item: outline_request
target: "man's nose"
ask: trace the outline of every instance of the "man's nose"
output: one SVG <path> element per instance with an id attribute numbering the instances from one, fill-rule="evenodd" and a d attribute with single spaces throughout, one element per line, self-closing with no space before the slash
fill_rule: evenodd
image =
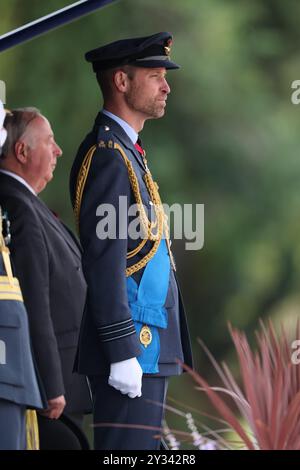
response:
<path id="1" fill-rule="evenodd" d="M 166 79 L 164 77 L 163 80 L 163 85 L 162 90 L 167 94 L 169 94 L 171 90 L 169 85 Z"/>
<path id="2" fill-rule="evenodd" d="M 55 143 L 55 147 L 54 152 L 56 157 L 60 157 L 62 154 L 63 153 L 61 148 L 59 147 L 57 143 Z"/>

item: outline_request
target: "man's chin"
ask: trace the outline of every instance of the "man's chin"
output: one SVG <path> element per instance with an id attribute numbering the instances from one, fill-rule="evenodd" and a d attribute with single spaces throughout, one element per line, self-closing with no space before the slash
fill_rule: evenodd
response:
<path id="1" fill-rule="evenodd" d="M 148 110 L 147 111 L 144 115 L 146 120 L 151 119 L 158 119 L 164 116 L 165 112 L 165 107 L 166 106 L 158 108 L 158 107 L 154 109 Z"/>
<path id="2" fill-rule="evenodd" d="M 165 113 L 165 107 L 161 108 L 160 108 L 154 111 L 153 115 L 154 116 L 152 117 L 157 119 L 163 117 Z"/>
<path id="3" fill-rule="evenodd" d="M 43 182 L 44 183 L 41 183 L 39 192 L 43 191 L 51 180 L 53 179 L 53 173 L 50 174 L 46 176 Z"/>
<path id="4" fill-rule="evenodd" d="M 159 118 L 163 117 L 165 113 L 165 109 L 163 109 L 157 114 L 157 118 Z"/>

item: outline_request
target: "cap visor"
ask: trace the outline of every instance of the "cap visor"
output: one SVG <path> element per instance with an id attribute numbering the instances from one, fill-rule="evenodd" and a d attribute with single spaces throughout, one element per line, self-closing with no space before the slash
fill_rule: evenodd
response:
<path id="1" fill-rule="evenodd" d="M 148 61 L 144 60 L 146 61 L 135 61 L 130 63 L 129 65 L 133 65 L 138 67 L 147 68 L 164 68 L 169 70 L 170 69 L 179 69 L 180 67 L 179 65 L 171 61 L 167 60 L 156 60 Z"/>

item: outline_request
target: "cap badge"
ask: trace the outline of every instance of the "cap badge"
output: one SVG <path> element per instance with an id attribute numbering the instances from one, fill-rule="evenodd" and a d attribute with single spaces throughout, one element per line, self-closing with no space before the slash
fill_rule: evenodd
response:
<path id="1" fill-rule="evenodd" d="M 164 46 L 165 53 L 168 57 L 170 55 L 172 42 L 173 42 L 171 38 L 169 39 L 168 40 L 166 44 L 166 46 Z"/>

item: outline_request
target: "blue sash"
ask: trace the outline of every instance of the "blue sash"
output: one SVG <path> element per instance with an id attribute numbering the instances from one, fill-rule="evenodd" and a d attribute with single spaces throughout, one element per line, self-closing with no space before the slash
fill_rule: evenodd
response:
<path id="1" fill-rule="evenodd" d="M 142 351 L 141 355 L 137 358 L 142 368 L 144 373 L 159 373 L 158 363 L 160 352 L 160 341 L 158 328 L 167 328 L 168 323 L 167 312 L 164 307 L 168 291 L 170 272 L 170 260 L 165 240 L 163 238 L 156 253 L 147 264 L 143 274 L 139 286 L 131 275 L 127 280 L 127 286 L 128 300 L 138 337 L 140 337 L 141 330 L 145 325 L 149 327 L 151 332 L 151 342 L 147 346 L 140 344 Z"/>

